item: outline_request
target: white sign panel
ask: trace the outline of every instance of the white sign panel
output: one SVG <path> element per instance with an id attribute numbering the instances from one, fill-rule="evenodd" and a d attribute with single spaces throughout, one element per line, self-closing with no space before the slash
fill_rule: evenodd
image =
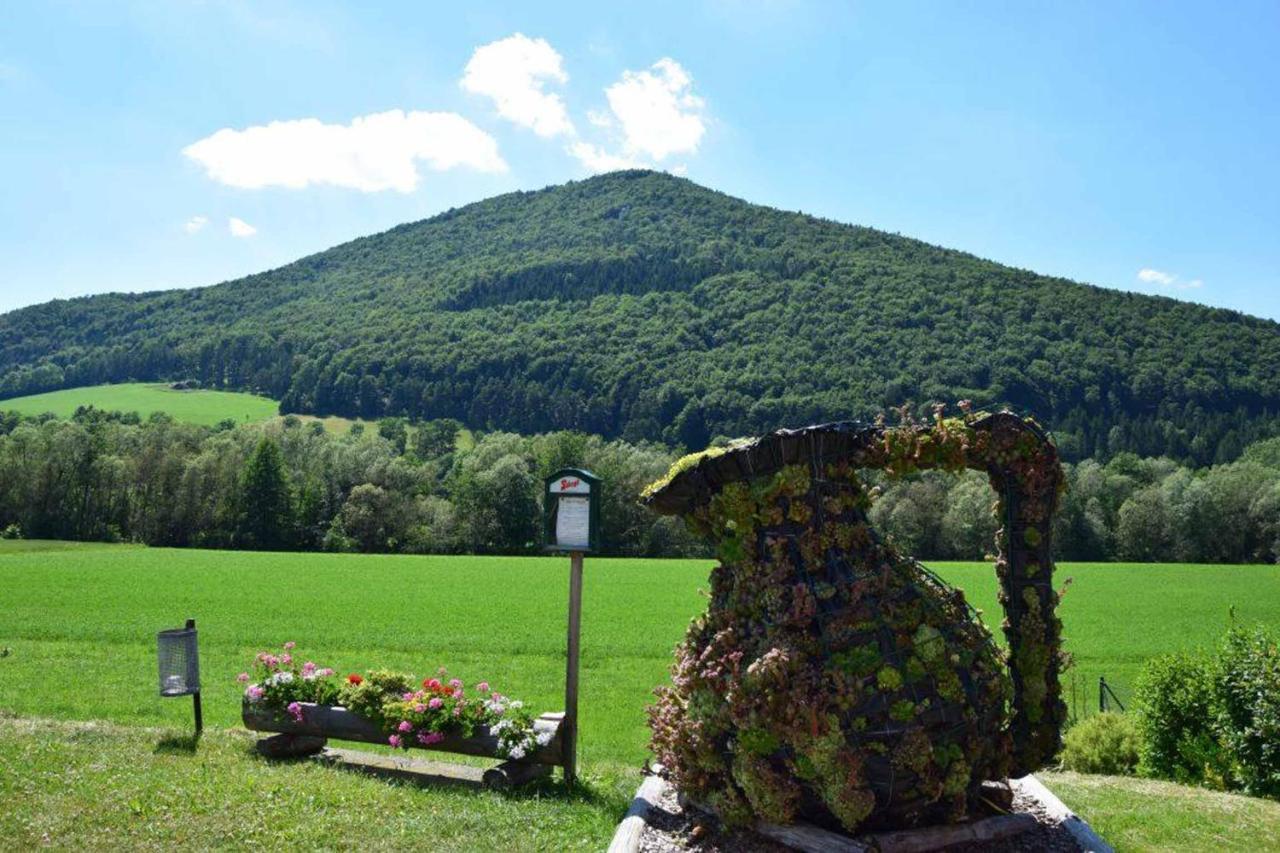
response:
<path id="1" fill-rule="evenodd" d="M 588 497 L 563 497 L 559 499 L 556 515 L 555 537 L 557 546 L 586 549 L 589 547 L 589 536 L 590 506 Z"/>
<path id="2" fill-rule="evenodd" d="M 580 478 L 571 476 L 565 476 L 551 483 L 548 490 L 550 494 L 577 494 L 586 495 L 590 493 L 590 484 L 586 481 Z"/>

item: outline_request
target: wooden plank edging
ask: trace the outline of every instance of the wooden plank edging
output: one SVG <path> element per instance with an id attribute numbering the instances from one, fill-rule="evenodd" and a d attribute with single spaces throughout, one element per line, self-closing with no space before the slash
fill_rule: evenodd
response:
<path id="1" fill-rule="evenodd" d="M 873 849 L 851 837 L 833 832 L 803 821 L 798 821 L 787 825 L 781 825 L 762 822 L 756 824 L 753 829 L 757 833 L 789 848 L 807 853 L 867 853 Z"/>
<path id="2" fill-rule="evenodd" d="M 668 782 L 655 772 L 645 778 L 639 787 L 624 818 L 619 824 L 606 853 L 636 853 L 644 830 L 647 825 L 648 814 L 665 794 Z"/>
<path id="3" fill-rule="evenodd" d="M 1019 779 L 1010 780 L 1011 785 L 1020 790 L 1027 796 L 1036 799 L 1055 821 L 1059 821 L 1082 849 L 1088 853 L 1114 853 L 1114 849 L 1106 842 L 1081 818 L 1072 811 L 1033 775 L 1028 775 Z"/>

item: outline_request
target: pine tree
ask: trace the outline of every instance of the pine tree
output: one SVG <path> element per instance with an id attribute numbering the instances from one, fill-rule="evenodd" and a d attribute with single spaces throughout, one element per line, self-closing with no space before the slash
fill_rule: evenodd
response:
<path id="1" fill-rule="evenodd" d="M 291 539 L 293 509 L 291 491 L 280 448 L 272 438 L 264 435 L 243 471 L 242 518 L 243 543 L 246 547 L 267 550 L 280 550 L 288 547 Z"/>

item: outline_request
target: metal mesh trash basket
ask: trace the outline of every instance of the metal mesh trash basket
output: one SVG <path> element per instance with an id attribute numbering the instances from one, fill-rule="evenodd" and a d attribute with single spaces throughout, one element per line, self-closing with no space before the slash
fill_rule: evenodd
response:
<path id="1" fill-rule="evenodd" d="M 159 690 L 161 697 L 171 697 L 197 694 L 200 690 L 197 633 L 193 621 L 189 621 L 187 627 L 160 631 L 157 635 Z"/>

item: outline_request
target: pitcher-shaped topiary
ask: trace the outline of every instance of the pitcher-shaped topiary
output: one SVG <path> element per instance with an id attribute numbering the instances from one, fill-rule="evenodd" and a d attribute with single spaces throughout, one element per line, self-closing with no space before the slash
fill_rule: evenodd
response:
<path id="1" fill-rule="evenodd" d="M 1033 772 L 1056 753 L 1065 712 L 1059 689 L 1060 630 L 1052 581 L 1051 522 L 1063 478 L 1055 447 L 1034 423 L 1009 413 L 944 418 L 939 409 L 932 423 L 895 426 L 840 423 L 783 431 L 682 460 L 643 497 L 657 512 L 679 515 L 718 546 L 719 564 L 712 570 L 709 610 L 693 622 L 676 655 L 672 686 L 661 688 L 650 712 L 653 749 L 684 792 L 712 807 L 728 822 L 788 822 L 798 816 L 846 828 L 910 825 L 963 818 L 972 811 L 981 782 Z M 999 648 L 959 592 L 879 538 L 866 519 L 872 496 L 859 473 L 871 468 L 899 476 L 923 469 L 966 469 L 985 469 L 999 499 L 998 574 L 1009 650 Z"/>

